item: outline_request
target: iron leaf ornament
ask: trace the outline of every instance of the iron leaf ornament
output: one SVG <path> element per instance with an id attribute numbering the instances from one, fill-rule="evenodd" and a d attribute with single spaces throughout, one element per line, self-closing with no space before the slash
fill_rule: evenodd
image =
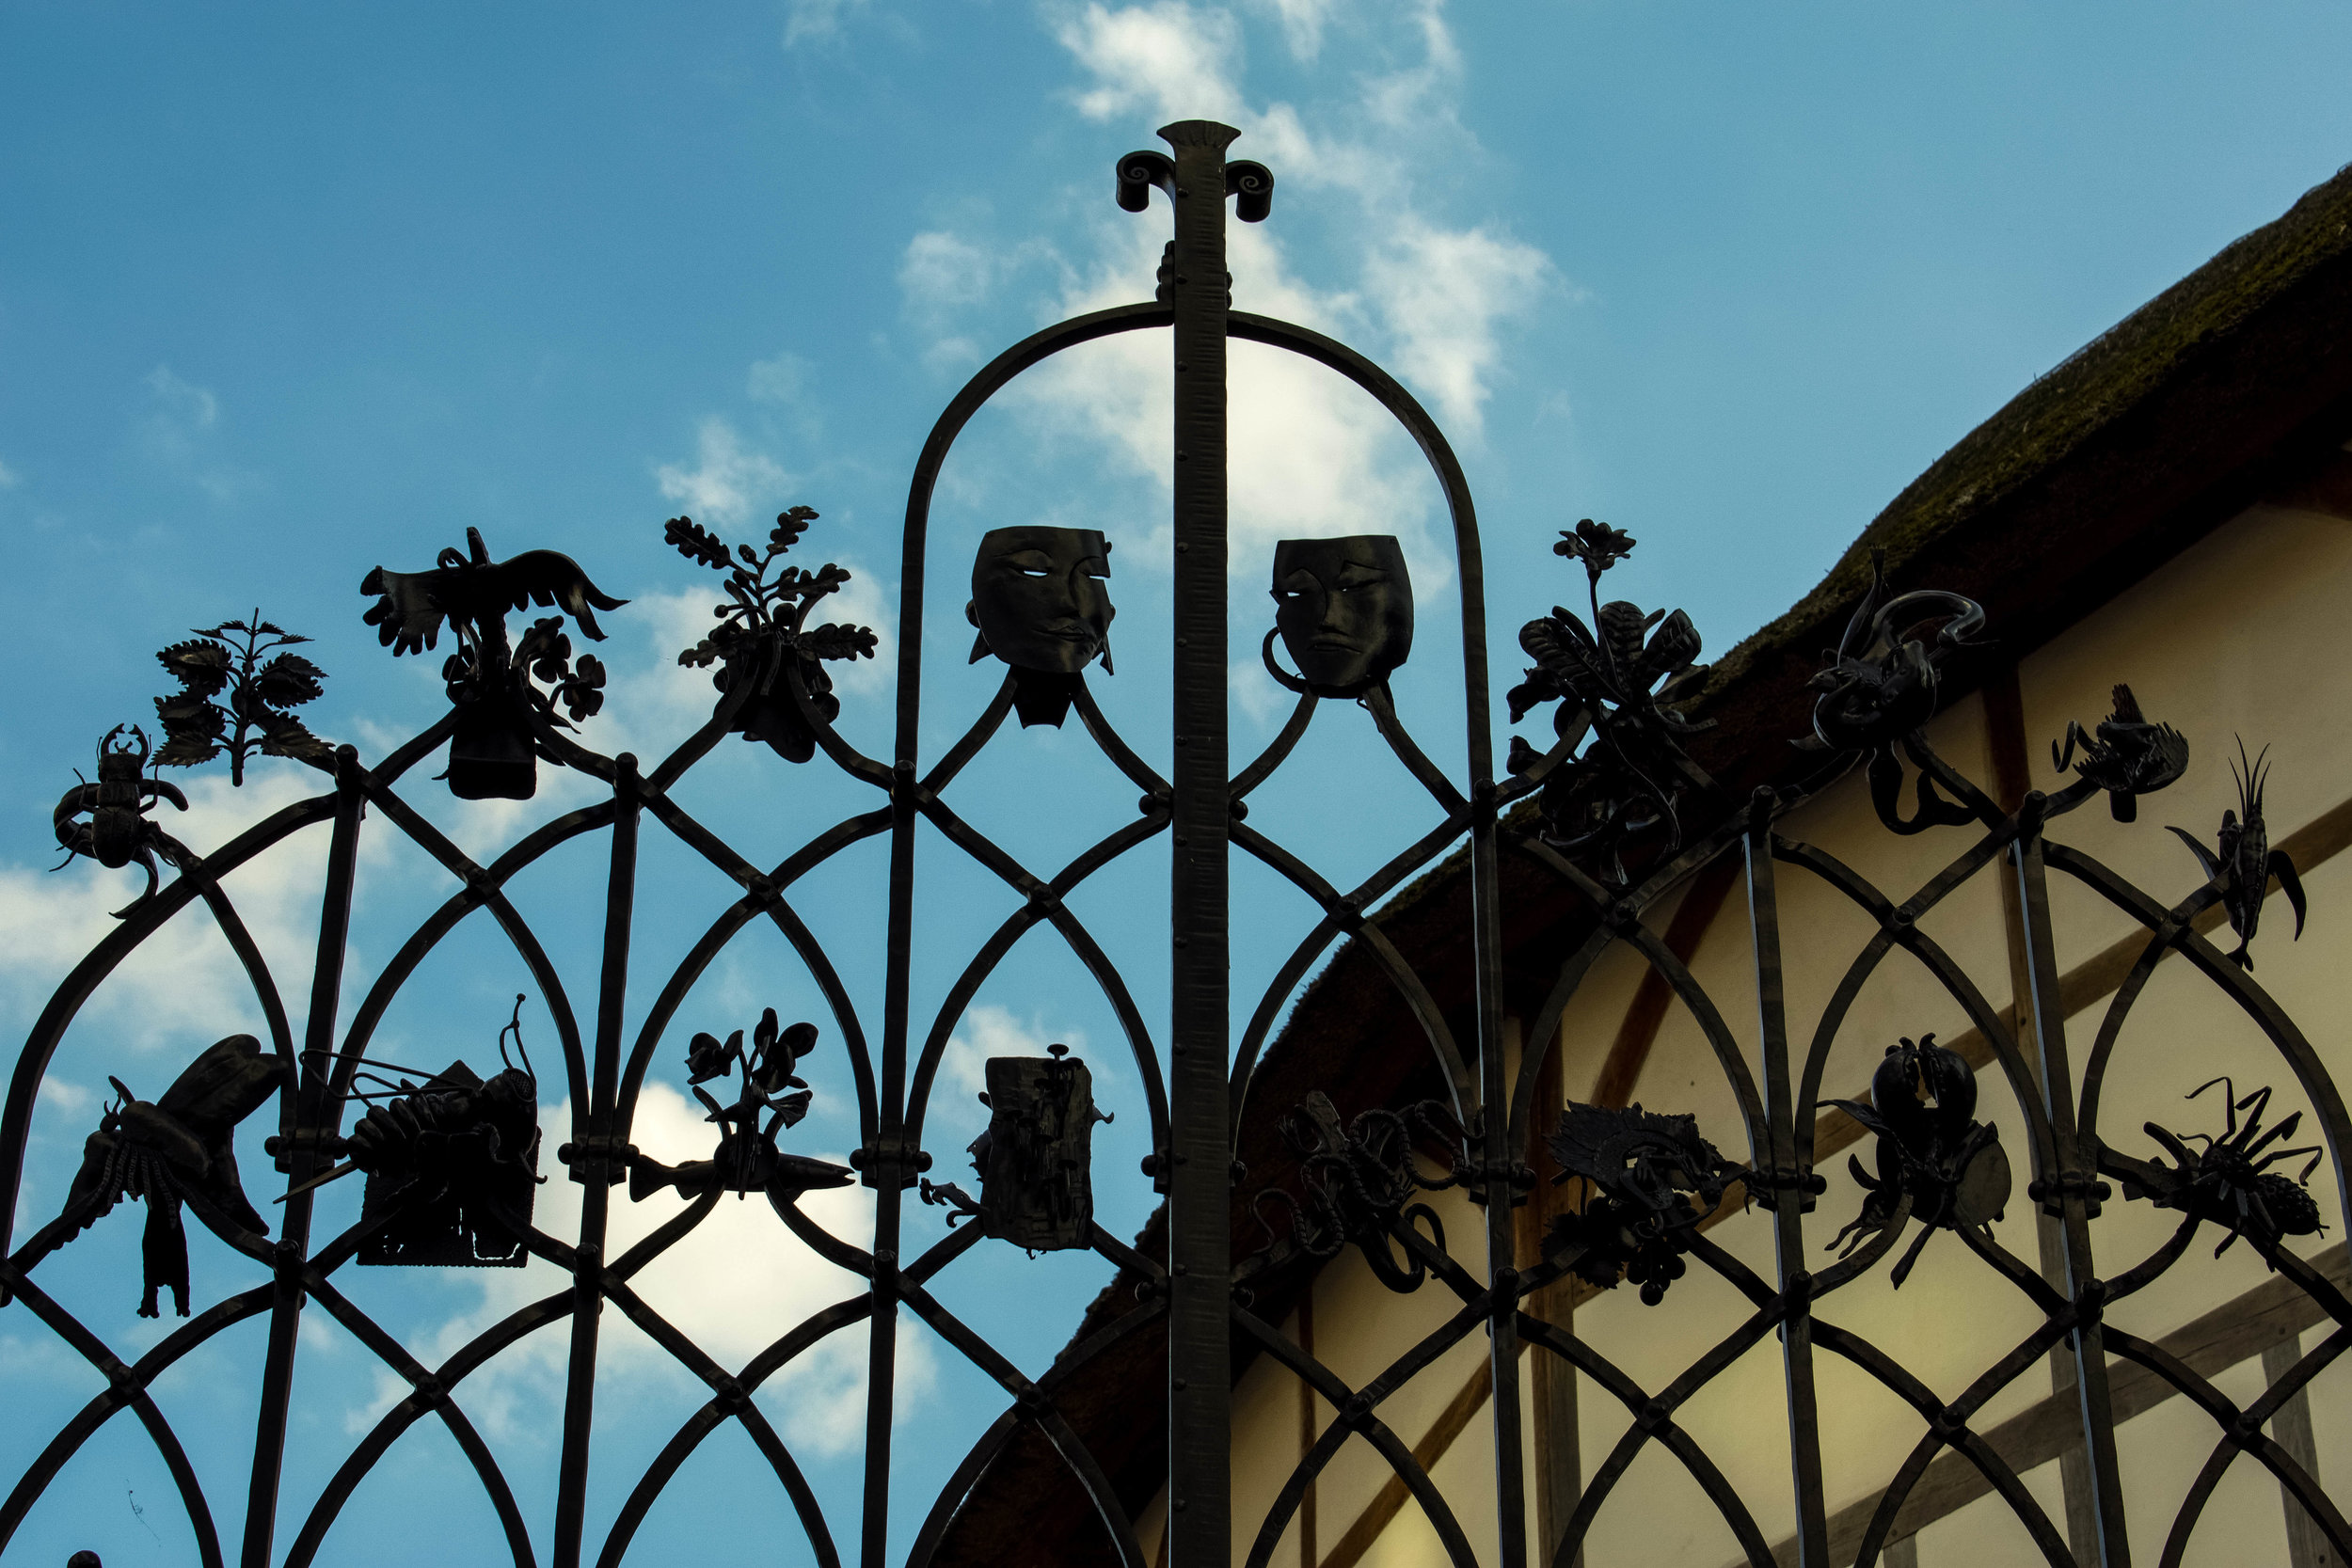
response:
<path id="1" fill-rule="evenodd" d="M 1860 1213 L 1826 1245 L 1849 1255 L 1871 1236 L 1897 1223 L 1905 1197 L 1923 1231 L 1889 1274 L 1892 1286 L 1899 1290 L 1936 1230 L 1985 1230 L 2003 1214 L 2013 1180 L 1995 1126 L 1973 1119 L 1979 1093 L 1974 1071 L 1965 1058 L 1927 1035 L 1915 1043 L 1909 1037 L 1888 1048 L 1871 1081 L 1869 1103 L 1833 1099 L 1823 1102 L 1840 1108 L 1876 1136 L 1876 1176 L 1866 1170 L 1857 1157 L 1849 1156 L 1849 1169 L 1867 1194 Z"/>
<path id="2" fill-rule="evenodd" d="M 2283 850 L 2270 848 L 2263 808 L 2268 771 L 2265 762 L 2267 748 L 2249 760 L 2242 739 L 2231 769 L 2240 796 L 2237 810 L 2225 810 L 2215 848 L 2210 849 L 2183 828 L 2169 828 L 2190 850 L 2213 885 L 2218 888 L 2222 904 L 2240 942 L 2227 958 L 2250 974 L 2254 966 L 2249 944 L 2256 935 L 2270 879 L 2277 878 L 2296 917 L 2295 939 L 2300 940 L 2307 914 L 2307 903 L 2296 867 Z"/>
<path id="3" fill-rule="evenodd" d="M 142 1200 L 149 1211 L 141 1246 L 145 1288 L 138 1312 L 141 1317 L 159 1317 L 159 1292 L 169 1290 L 177 1316 L 189 1316 L 189 1268 L 182 1206 L 189 1200 L 204 1204 L 226 1222 L 265 1236 L 268 1228 L 241 1188 L 233 1147 L 234 1128 L 291 1079 L 284 1057 L 262 1052 L 256 1037 L 236 1034 L 207 1047 L 155 1102 L 139 1101 L 119 1078 L 109 1078 L 117 1098 L 105 1106 L 99 1127 L 87 1139 L 60 1219 L 78 1235 L 127 1197 Z"/>
<path id="4" fill-rule="evenodd" d="M 2087 733 L 2078 722 L 2070 721 L 2063 744 L 2052 742 L 2054 770 L 2064 774 L 2072 766 L 2081 781 L 2108 793 L 2112 819 L 2125 824 L 2137 820 L 2137 797 L 2164 789 L 2180 779 L 2188 768 L 2189 741 L 2171 725 L 2147 721 L 2129 685 L 2118 683 L 2112 689 L 2113 712 Z"/>
<path id="5" fill-rule="evenodd" d="M 1642 1303 L 1655 1307 L 1688 1267 L 1683 1260 L 1701 1222 L 1721 1204 L 1730 1185 L 1746 1174 L 1700 1134 L 1694 1116 L 1648 1113 L 1639 1105 L 1614 1107 L 1570 1102 L 1547 1143 L 1561 1169 L 1558 1183 L 1580 1179 L 1586 1183 L 1580 1207 L 1556 1216 L 1541 1243 L 1547 1258 L 1568 1258 L 1574 1274 L 1598 1288 L 1613 1289 L 1624 1278 L 1638 1285 Z"/>
<path id="6" fill-rule="evenodd" d="M 795 702 L 785 672 L 794 670 L 811 708 L 828 722 L 838 717 L 840 705 L 824 662 L 874 657 L 879 639 L 870 628 L 844 624 L 806 625 L 814 606 L 852 580 L 850 571 L 829 562 L 813 571 L 778 563 L 820 515 L 803 504 L 780 513 L 762 550 L 744 544 L 733 546 L 686 515 L 667 520 L 663 539 L 689 560 L 725 576 L 726 602 L 714 607 L 717 623 L 710 632 L 677 657 L 681 667 L 717 667 L 712 679 L 723 702 L 740 687 L 749 690 L 728 728 L 750 741 L 766 743 L 786 761 L 803 763 L 814 757 L 818 740 Z"/>
<path id="7" fill-rule="evenodd" d="M 604 640 L 593 611 L 616 610 L 628 602 L 603 594 L 570 557 L 548 549 L 529 550 L 501 562 L 491 561 L 479 529 L 467 529 L 469 554 L 444 547 L 433 570 L 405 574 L 373 567 L 362 580 L 360 591 L 378 599 L 363 617 L 396 657 L 433 650 L 446 621 L 458 644 L 441 672 L 458 716 L 446 777 L 453 794 L 463 799 L 531 799 L 535 793 L 538 728 L 572 728 L 557 711 L 559 704 L 572 721 L 585 721 L 602 707 L 607 673 L 596 657 L 583 654 L 575 663 L 562 615 L 537 619 L 518 641 L 509 641 L 504 616 L 532 604 L 563 610 L 591 641 Z"/>
<path id="8" fill-rule="evenodd" d="M 2272 1148 L 2294 1137 L 2303 1115 L 2295 1111 L 2265 1132 L 2262 1122 L 2273 1092 L 2267 1085 L 2239 1099 L 2227 1076 L 2212 1079 L 2184 1098 L 2194 1100 L 2217 1085 L 2224 1088 L 2225 1129 L 2220 1135 L 2169 1131 L 2150 1120 L 2143 1128 L 2172 1157 L 2173 1168 L 2152 1167 L 2171 1180 L 2161 1187 L 2126 1178 L 2126 1198 L 2148 1198 L 2157 1207 L 2181 1211 L 2227 1232 L 2213 1253 L 2217 1258 L 2244 1237 L 2275 1273 L 2277 1251 L 2285 1237 L 2324 1232 L 2319 1208 L 2306 1188 L 2325 1151 L 2320 1146 Z M 2292 1178 L 2268 1168 L 2300 1156 L 2310 1157 L 2299 1174 Z"/>
<path id="9" fill-rule="evenodd" d="M 153 757 L 158 766 L 192 767 L 228 752 L 232 786 L 242 786 L 247 758 L 254 753 L 324 764 L 334 748 L 310 732 L 292 711 L 320 696 L 326 673 L 307 658 L 283 650 L 312 641 L 263 620 L 257 609 L 250 617 L 195 630 L 192 638 L 159 650 L 157 659 L 181 687 L 180 692 L 153 699 L 165 739 Z"/>
<path id="10" fill-rule="evenodd" d="M 671 1167 L 640 1153 L 630 1159 L 629 1190 L 632 1201 L 643 1201 L 667 1188 L 691 1200 L 716 1192 L 765 1192 L 773 1205 L 788 1204 L 808 1191 L 845 1186 L 854 1178 L 849 1168 L 781 1150 L 776 1144 L 781 1133 L 805 1117 L 814 1094 L 794 1069 L 817 1046 L 818 1027 L 804 1021 L 781 1029 L 773 1007 L 764 1009 L 746 1049 L 743 1029 L 734 1030 L 724 1041 L 704 1031 L 691 1038 L 687 1057 L 690 1087 L 721 1134 L 712 1157 Z M 701 1085 L 733 1075 L 738 1079 L 735 1099 L 726 1104 Z"/>
<path id="11" fill-rule="evenodd" d="M 157 893 L 159 885 L 158 855 L 177 867 L 184 866 L 193 854 L 145 815 L 157 801 L 168 802 L 183 813 L 189 808 L 185 795 L 176 786 L 148 774 L 151 744 L 138 726 L 115 726 L 101 741 L 97 750 L 98 782 L 84 781 L 63 794 L 53 813 L 53 831 L 67 858 L 53 870 L 60 870 L 76 856 L 92 859 L 110 869 L 120 869 L 136 861 L 147 874 L 147 887 L 135 901 L 113 915 L 125 920 Z"/>
<path id="12" fill-rule="evenodd" d="M 1687 717 L 1680 707 L 1704 683 L 1700 636 L 1685 611 L 1645 611 L 1629 601 L 1600 602 L 1597 588 L 1602 576 L 1629 554 L 1637 543 L 1629 533 L 1588 518 L 1562 533 L 1553 553 L 1583 562 L 1592 622 L 1563 607 L 1523 626 L 1518 641 L 1535 662 L 1506 697 L 1514 724 L 1538 706 L 1552 702 L 1557 763 L 1542 786 L 1539 801 L 1547 842 L 1589 860 L 1614 882 L 1626 880 L 1622 850 L 1634 840 L 1658 836 L 1670 852 L 1682 841 L 1677 805 L 1687 787 L 1706 780 L 1683 752 L 1683 737 L 1712 726 Z M 1514 736 L 1507 766 L 1514 774 L 1532 774 L 1547 755 Z"/>

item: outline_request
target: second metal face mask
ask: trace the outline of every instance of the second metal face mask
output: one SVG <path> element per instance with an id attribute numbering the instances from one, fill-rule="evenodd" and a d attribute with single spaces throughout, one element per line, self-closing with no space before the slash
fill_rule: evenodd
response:
<path id="1" fill-rule="evenodd" d="M 1116 612 L 1106 589 L 1109 546 L 1100 531 L 1025 526 L 991 531 L 983 536 L 974 565 L 968 615 L 979 633 L 972 657 L 992 654 L 1021 673 L 1015 696 L 1023 723 L 1059 724 L 1074 693 L 1076 675 L 1099 655 L 1109 671 L 1107 629 Z"/>
<path id="2" fill-rule="evenodd" d="M 1361 535 L 1338 538 L 1279 541 L 1275 549 L 1272 594 L 1277 602 L 1277 629 L 1307 689 L 1322 696 L 1355 696 L 1384 682 L 1409 657 L 1413 629 L 1413 605 L 1409 578 L 1400 542 L 1392 535 Z"/>

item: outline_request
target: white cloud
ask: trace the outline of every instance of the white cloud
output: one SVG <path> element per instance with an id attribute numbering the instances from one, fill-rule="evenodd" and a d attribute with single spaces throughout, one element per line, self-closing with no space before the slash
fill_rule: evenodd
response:
<path id="1" fill-rule="evenodd" d="M 752 400 L 794 407 L 800 406 L 808 401 L 814 388 L 814 365 L 804 357 L 787 351 L 768 359 L 755 362 L 750 368 L 747 377 L 746 393 Z"/>
<path id="2" fill-rule="evenodd" d="M 1057 40 L 1093 77 L 1095 85 L 1075 96 L 1078 108 L 1087 118 L 1102 120 L 1148 109 L 1164 121 L 1200 118 L 1232 119 L 1243 108 L 1234 81 L 1242 32 L 1232 13 L 1220 8 L 1198 8 L 1173 0 L 1154 4 L 1112 8 L 1094 2 L 1062 19 L 1055 31 Z"/>
<path id="3" fill-rule="evenodd" d="M 911 309 L 932 313 L 977 303 L 987 296 L 992 281 L 992 257 L 987 250 L 955 233 L 944 230 L 919 232 L 908 243 L 898 278 Z"/>
<path id="4" fill-rule="evenodd" d="M 221 404 L 213 389 L 187 381 L 166 365 L 159 365 L 142 380 L 151 398 L 150 410 L 140 428 L 140 440 L 150 459 L 191 483 L 218 502 L 230 502 L 258 488 L 260 477 L 223 460 L 218 454 L 216 430 L 221 419 Z"/>
<path id="5" fill-rule="evenodd" d="M 21 476 L 4 462 L 0 462 L 0 490 L 14 488 L 21 483 Z"/>
<path id="6" fill-rule="evenodd" d="M 788 12 L 783 43 L 786 48 L 792 48 L 804 41 L 830 39 L 838 35 L 844 16 L 863 6 L 866 0 L 789 0 Z"/>
<path id="7" fill-rule="evenodd" d="M 1053 1033 L 1035 1015 L 1025 1020 L 1002 1006 L 981 1003 L 969 1007 L 945 1048 L 930 1107 L 932 1122 L 977 1130 L 988 1117 L 976 1097 L 986 1088 L 985 1061 L 992 1056 L 1045 1056 L 1049 1044 L 1066 1044 L 1074 1052 L 1083 1052 L 1087 1038 L 1082 1032 L 1068 1030 Z"/>
<path id="8" fill-rule="evenodd" d="M 765 453 L 748 448 L 729 421 L 714 416 L 704 420 L 698 431 L 698 467 L 690 469 L 678 465 L 660 465 L 655 472 L 663 498 L 682 504 L 705 525 L 739 525 L 756 511 L 780 499 L 791 485 L 791 477 Z"/>
<path id="9" fill-rule="evenodd" d="M 1396 238 L 1369 261 L 1366 270 L 1367 292 L 1397 341 L 1398 366 L 1405 377 L 1433 394 L 1441 420 L 1476 431 L 1501 351 L 1495 328 L 1500 321 L 1527 308 L 1549 280 L 1551 265 L 1541 252 L 1522 243 L 1491 234 L 1481 227 L 1460 231 L 1438 229 L 1416 218 L 1406 221 Z"/>
<path id="10" fill-rule="evenodd" d="M 1293 55 L 1302 61 L 1312 61 L 1320 52 L 1324 24 L 1335 8 L 1335 0 L 1259 0 L 1260 8 L 1271 10 L 1279 20 Z"/>

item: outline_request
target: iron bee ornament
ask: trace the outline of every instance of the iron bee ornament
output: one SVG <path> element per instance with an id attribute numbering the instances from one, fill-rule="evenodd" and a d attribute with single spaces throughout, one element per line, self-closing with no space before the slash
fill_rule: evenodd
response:
<path id="1" fill-rule="evenodd" d="M 1683 1259 L 1702 1220 L 1714 1211 L 1745 1169 L 1726 1160 L 1699 1132 L 1694 1116 L 1646 1113 L 1639 1104 L 1621 1108 L 1571 1102 L 1547 1143 L 1562 1170 L 1556 1183 L 1581 1179 L 1587 1184 L 1580 1207 L 1556 1217 L 1541 1243 L 1547 1257 L 1572 1256 L 1572 1272 L 1597 1287 L 1613 1290 L 1623 1278 L 1636 1283 L 1644 1305 L 1655 1306 L 1688 1268 Z"/>
<path id="2" fill-rule="evenodd" d="M 1087 1247 L 1094 1217 L 1089 1173 L 1092 1126 L 1113 1118 L 1095 1108 L 1089 1069 L 1058 1043 L 1049 1046 L 1049 1057 L 992 1057 L 984 1064 L 988 1090 L 979 1097 L 991 1109 L 990 1126 L 967 1148 L 982 1188 L 978 1208 L 982 1233 L 1034 1252 Z"/>
<path id="3" fill-rule="evenodd" d="M 441 672 L 457 714 L 446 775 L 453 794 L 463 799 L 531 799 L 535 793 L 538 730 L 572 727 L 557 711 L 559 702 L 572 721 L 583 721 L 601 709 L 607 674 L 600 661 L 584 654 L 575 663 L 561 615 L 536 620 L 522 638 L 510 645 L 504 615 L 527 606 L 561 607 L 590 640 L 604 640 L 593 611 L 616 610 L 628 602 L 602 594 L 569 556 L 541 548 L 492 562 L 479 530 L 467 530 L 469 555 L 444 547 L 434 570 L 403 574 L 377 567 L 366 574 L 359 591 L 378 599 L 362 617 L 396 657 L 434 649 L 444 620 L 452 626 L 458 646 Z"/>
<path id="4" fill-rule="evenodd" d="M 1915 1043 L 1907 1037 L 1889 1048 L 1872 1077 L 1869 1103 L 1826 1099 L 1876 1136 L 1876 1177 L 1850 1155 L 1849 1169 L 1866 1193 L 1862 1210 L 1827 1245 L 1845 1256 L 1895 1222 L 1905 1197 L 1922 1232 L 1890 1273 L 1890 1283 L 1899 1290 L 1936 1230 L 1984 1230 L 2003 1214 L 2013 1179 L 1995 1127 L 1973 1119 L 1979 1089 L 1969 1062 L 1926 1034 Z"/>
<path id="5" fill-rule="evenodd" d="M 2165 1187 L 2126 1180 L 2126 1197 L 2149 1197 L 2156 1207 L 2176 1210 L 2219 1227 L 2227 1233 L 2213 1253 L 2217 1258 L 2243 1236 L 2275 1271 L 2275 1253 L 2285 1237 L 2319 1234 L 2325 1229 L 2317 1204 L 2306 1187 L 2325 1150 L 2321 1147 L 2272 1148 L 2295 1136 L 2303 1115 L 2295 1111 L 2265 1132 L 2262 1122 L 2273 1092 L 2267 1085 L 2239 1099 L 2227 1076 L 2209 1081 L 2184 1098 L 2195 1099 L 2217 1085 L 2224 1088 L 2225 1130 L 2221 1135 L 2169 1132 L 2150 1120 L 2143 1128 L 2172 1157 L 2173 1164 Z M 2301 1171 L 2292 1178 L 2269 1168 L 2300 1156 L 2309 1157 Z"/>
<path id="6" fill-rule="evenodd" d="M 715 1192 L 765 1193 L 775 1206 L 791 1203 L 806 1192 L 849 1185 L 854 1173 L 840 1165 L 778 1149 L 780 1132 L 805 1118 L 813 1093 L 793 1069 L 815 1047 L 819 1032 L 815 1024 L 803 1022 L 780 1029 L 776 1010 L 765 1008 L 746 1050 L 743 1030 L 734 1030 L 724 1042 L 706 1032 L 693 1035 L 689 1045 L 690 1087 L 721 1134 L 712 1158 L 669 1166 L 640 1153 L 630 1156 L 629 1189 L 632 1201 L 643 1201 L 667 1188 L 691 1200 Z M 739 1075 L 735 1101 L 725 1104 L 701 1085 L 734 1074 Z"/>
<path id="7" fill-rule="evenodd" d="M 525 1238 L 538 1181 L 537 1081 L 523 1044 L 518 994 L 513 1017 L 498 1037 L 502 1069 L 485 1081 L 461 1059 L 418 1082 L 367 1071 L 360 1076 L 381 1086 L 354 1096 L 368 1103 L 347 1136 L 322 1140 L 324 1150 L 345 1161 L 289 1193 L 310 1190 L 356 1171 L 366 1173 L 361 1222 L 375 1227 L 356 1256 L 358 1263 L 379 1266 L 522 1267 L 528 1260 Z"/>
<path id="8" fill-rule="evenodd" d="M 2176 826 L 2169 829 L 2186 845 L 2210 880 L 2219 888 L 2221 901 L 2239 942 L 2228 959 L 2249 973 L 2254 969 L 2249 944 L 2256 935 L 2270 879 L 2277 878 L 2296 916 L 2296 940 L 2302 934 L 2308 908 L 2296 868 L 2284 851 L 2270 848 L 2263 809 L 2267 772 L 2265 749 L 2249 761 L 2240 741 L 2238 758 L 2231 765 L 2239 794 L 2239 810 L 2225 810 L 2215 850 L 2210 850 L 2189 832 Z"/>
<path id="9" fill-rule="evenodd" d="M 159 800 L 184 813 L 189 803 L 179 787 L 148 775 L 151 747 L 142 728 L 118 725 L 107 733 L 97 747 L 98 782 L 84 782 L 64 794 L 52 813 L 55 836 L 68 857 L 54 869 L 61 869 L 76 856 L 87 857 L 113 870 L 137 862 L 147 874 L 147 889 L 131 904 L 114 913 L 115 919 L 128 918 L 159 889 L 158 854 L 177 867 L 183 865 L 190 852 L 145 815 Z"/>
<path id="10" fill-rule="evenodd" d="M 2184 775 L 2189 761 L 2189 742 L 2174 727 L 2147 721 L 2129 686 L 2118 683 L 2112 689 L 2113 712 L 2090 732 L 2070 721 L 2063 745 L 2052 742 L 2054 769 L 2062 774 L 2073 765 L 2080 780 L 2108 793 L 2112 819 L 2126 823 L 2137 820 L 2137 797 L 2166 788 Z"/>
<path id="11" fill-rule="evenodd" d="M 189 1269 L 182 1205 L 196 1201 L 230 1224 L 265 1236 L 268 1228 L 242 1190 L 233 1149 L 234 1128 L 290 1080 L 284 1057 L 261 1052 L 259 1039 L 247 1034 L 224 1037 L 201 1053 L 156 1102 L 139 1101 L 119 1078 L 108 1078 L 118 1098 L 104 1108 L 99 1129 L 89 1134 L 60 1220 L 76 1235 L 128 1197 L 143 1200 L 149 1212 L 142 1243 L 144 1291 L 138 1314 L 159 1317 L 159 1291 L 169 1289 L 177 1316 L 189 1316 Z"/>

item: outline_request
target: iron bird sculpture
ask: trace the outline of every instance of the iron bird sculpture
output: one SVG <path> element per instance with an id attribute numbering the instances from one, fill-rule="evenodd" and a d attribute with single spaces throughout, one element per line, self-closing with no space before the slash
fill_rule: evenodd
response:
<path id="1" fill-rule="evenodd" d="M 449 694 L 458 712 L 446 777 L 453 794 L 465 799 L 531 799 L 535 793 L 537 728 L 570 726 L 555 712 L 559 702 L 574 722 L 593 716 L 602 705 L 606 673 L 599 659 L 583 654 L 575 664 L 561 616 L 542 618 L 511 648 L 504 621 L 509 610 L 560 606 L 590 640 L 604 640 L 593 610 L 613 610 L 628 602 L 603 594 L 570 557 L 552 550 L 532 549 L 501 562 L 491 561 L 479 530 L 468 528 L 469 555 L 444 547 L 434 570 L 402 574 L 377 566 L 365 575 L 359 591 L 378 599 L 362 617 L 396 657 L 434 649 L 445 620 L 459 644 L 442 669 Z"/>

